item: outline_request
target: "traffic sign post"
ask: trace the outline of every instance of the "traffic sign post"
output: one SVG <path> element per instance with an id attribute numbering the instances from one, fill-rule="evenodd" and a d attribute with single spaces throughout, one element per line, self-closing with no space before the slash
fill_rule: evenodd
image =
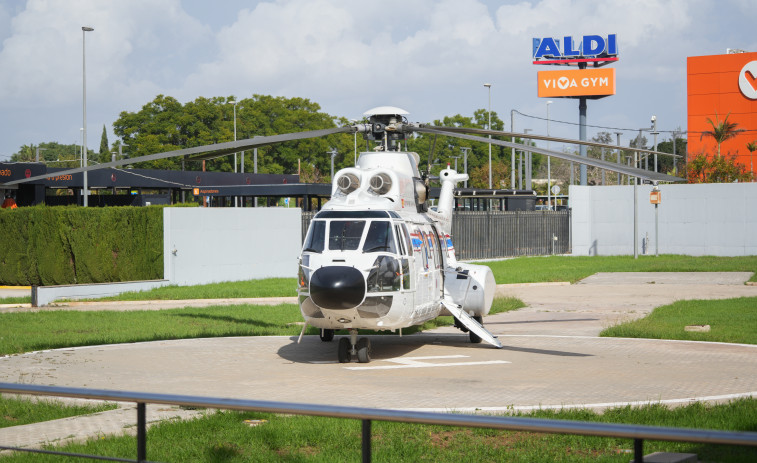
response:
<path id="1" fill-rule="evenodd" d="M 655 256 L 659 256 L 659 244 L 658 221 L 658 207 L 661 202 L 661 193 L 659 190 L 656 184 L 653 189 L 650 193 L 650 203 L 655 205 Z"/>

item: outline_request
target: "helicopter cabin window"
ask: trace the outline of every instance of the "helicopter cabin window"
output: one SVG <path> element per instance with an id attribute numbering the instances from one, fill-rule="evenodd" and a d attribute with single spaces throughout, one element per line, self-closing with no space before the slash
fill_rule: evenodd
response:
<path id="1" fill-rule="evenodd" d="M 413 254 L 413 248 L 410 236 L 410 232 L 409 232 L 407 227 L 403 222 L 401 225 L 402 233 L 398 234 L 398 237 L 401 236 L 407 250 L 407 254 L 405 255 L 412 256 Z"/>
<path id="2" fill-rule="evenodd" d="M 444 250 L 441 244 L 445 242 L 441 240 L 440 241 L 438 232 L 435 226 L 432 225 L 432 233 L 430 234 L 433 240 L 433 244 L 435 249 L 435 253 L 436 267 L 441 269 L 443 266 L 443 262 L 442 253 L 446 254 L 446 245 Z"/>
<path id="3" fill-rule="evenodd" d="M 363 253 L 382 252 L 397 253 L 397 250 L 393 234 L 392 235 L 391 224 L 389 221 L 372 221 L 369 226 L 369 227 L 363 247 Z"/>
<path id="4" fill-rule="evenodd" d="M 303 248 L 303 252 L 313 252 L 320 253 L 324 250 L 325 242 L 325 237 L 326 221 L 315 220 L 311 222 L 310 229 Z"/>
<path id="5" fill-rule="evenodd" d="M 329 244 L 328 246 L 330 250 L 338 250 L 342 251 L 351 250 L 357 250 L 362 236 L 365 225 L 365 221 L 361 220 L 331 220 L 329 228 Z"/>

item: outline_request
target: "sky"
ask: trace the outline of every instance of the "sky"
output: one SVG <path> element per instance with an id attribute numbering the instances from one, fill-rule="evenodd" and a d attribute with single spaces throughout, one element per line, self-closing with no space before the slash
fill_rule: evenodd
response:
<path id="1" fill-rule="evenodd" d="M 621 129 L 623 146 L 656 115 L 661 139 L 670 138 L 666 131 L 686 128 L 686 57 L 722 54 L 729 48 L 757 51 L 754 0 L 598 0 L 487 1 L 477 0 L 265 0 L 222 0 L 215 2 L 200 0 L 0 0 L 0 162 L 7 159 L 23 145 L 55 141 L 66 144 L 81 144 L 83 122 L 82 25 L 95 28 L 86 34 L 87 146 L 97 151 L 104 124 L 111 144 L 116 140 L 111 127 L 122 111 L 135 112 L 162 93 L 186 102 L 200 97 L 231 96 L 241 99 L 257 94 L 309 98 L 330 114 L 358 120 L 370 108 L 387 105 L 406 109 L 409 121 L 426 122 L 457 114 L 471 116 L 476 109 L 492 107 L 510 128 L 510 112 L 515 109 L 514 130 L 547 134 L 547 99 L 537 97 L 536 71 L 557 68 L 532 64 L 532 38 L 617 34 L 617 95 L 588 102 L 588 135 Z M 550 135 L 578 139 L 578 100 L 549 98 Z"/>

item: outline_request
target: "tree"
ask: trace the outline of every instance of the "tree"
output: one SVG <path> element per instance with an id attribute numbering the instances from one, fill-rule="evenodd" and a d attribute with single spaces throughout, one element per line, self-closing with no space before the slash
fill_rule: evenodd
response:
<path id="1" fill-rule="evenodd" d="M 750 152 L 750 171 L 754 177 L 754 171 L 753 154 L 757 149 L 757 140 L 750 142 L 747 144 L 747 148 Z"/>
<path id="2" fill-rule="evenodd" d="M 114 124 L 114 131 L 128 146 L 131 157 L 231 141 L 234 139 L 234 105 L 229 104 L 236 100 L 237 139 L 330 128 L 347 123 L 321 111 L 318 104 L 302 98 L 289 98 L 258 95 L 237 101 L 233 96 L 208 98 L 200 97 L 183 105 L 172 97 L 159 95 L 136 113 L 123 112 Z M 258 173 L 297 173 L 298 162 L 307 165 L 313 164 L 320 172 L 328 172 L 330 168 L 329 148 L 335 148 L 340 155 L 335 159 L 335 169 L 353 164 L 353 136 L 349 134 L 335 134 L 327 137 L 288 142 L 258 148 Z M 206 169 L 212 171 L 234 171 L 233 154 L 206 161 Z M 182 159 L 169 158 L 148 163 L 141 163 L 140 167 L 167 169 L 181 169 Z M 244 157 L 244 171 L 249 172 L 255 168 L 252 153 L 248 152 Z M 185 163 L 187 169 L 199 170 L 202 166 L 198 160 Z"/>
<path id="3" fill-rule="evenodd" d="M 717 157 L 721 157 L 721 144 L 726 141 L 738 135 L 739 133 L 744 132 L 744 129 L 738 129 L 738 124 L 734 122 L 728 122 L 729 113 L 721 123 L 716 112 L 716 122 L 713 122 L 709 117 L 705 119 L 712 127 L 712 131 L 703 131 L 700 136 L 700 140 L 705 136 L 712 137 L 715 141 L 717 145 Z"/>
<path id="4" fill-rule="evenodd" d="M 679 136 L 682 132 L 678 131 L 674 131 L 670 140 L 665 140 L 659 143 L 657 149 L 659 152 L 668 153 L 679 155 L 679 158 L 674 158 L 671 156 L 661 156 L 659 159 L 659 168 L 660 172 L 666 172 L 674 175 L 681 169 L 685 163 L 687 152 L 687 139 Z M 674 152 L 674 145 L 675 147 L 675 153 Z"/>
<path id="5" fill-rule="evenodd" d="M 747 170 L 745 166 L 737 162 L 735 156 L 708 158 L 703 152 L 692 159 L 687 166 L 687 178 L 689 183 L 723 183 L 751 181 L 754 179 L 753 174 Z"/>
<path id="6" fill-rule="evenodd" d="M 421 171 L 425 173 L 430 157 L 431 174 L 435 175 L 449 164 L 454 167 L 457 160 L 458 171 L 463 172 L 465 159 L 464 150 L 468 153 L 467 160 L 468 172 L 470 176 L 469 186 L 477 188 L 488 188 L 489 156 L 489 144 L 485 142 L 471 142 L 452 137 L 427 134 L 417 134 L 410 137 L 407 143 L 408 150 L 418 153 L 421 159 L 419 167 Z M 510 149 L 496 145 L 492 145 L 492 187 L 496 189 L 509 187 L 510 155 Z M 485 109 L 476 109 L 471 117 L 458 114 L 433 121 L 432 126 L 459 127 L 483 129 L 488 128 L 489 112 Z M 491 111 L 492 130 L 503 131 L 504 123 L 498 116 L 497 112 Z M 536 170 L 542 160 L 541 156 L 534 154 L 533 161 Z M 509 141 L 509 137 L 492 137 Z M 521 139 L 516 137 L 515 143 L 522 143 Z M 478 177 L 483 171 L 484 177 Z"/>
<path id="7" fill-rule="evenodd" d="M 34 162 L 36 157 L 36 150 L 39 146 L 39 150 L 40 161 L 46 163 L 52 167 L 60 167 L 71 168 L 80 166 L 81 146 L 77 144 L 64 145 L 57 142 L 43 142 L 38 145 L 31 144 L 21 146 L 18 152 L 14 153 L 10 158 L 11 162 Z M 94 156 L 94 151 L 90 149 L 88 156 Z"/>
<path id="8" fill-rule="evenodd" d="M 110 154 L 107 133 L 105 125 L 103 127 L 99 151 L 99 162 L 101 163 L 110 161 Z"/>

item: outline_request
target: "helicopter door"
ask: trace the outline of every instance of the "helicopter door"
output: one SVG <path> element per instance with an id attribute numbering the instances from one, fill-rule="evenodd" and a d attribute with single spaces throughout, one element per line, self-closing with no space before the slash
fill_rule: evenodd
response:
<path id="1" fill-rule="evenodd" d="M 401 292 L 407 293 L 412 297 L 410 293 L 415 291 L 414 281 L 411 277 L 411 268 L 413 268 L 412 244 L 407 233 L 407 229 L 404 224 L 394 224 L 394 229 L 399 249 L 402 280 Z M 415 303 L 412 299 L 410 303 Z"/>
<path id="2" fill-rule="evenodd" d="M 435 226 L 431 224 L 432 231 L 431 235 L 434 248 L 435 267 L 436 271 L 434 274 L 434 278 L 436 286 L 434 291 L 443 298 L 444 288 L 444 270 L 446 263 L 444 260 L 444 256 L 447 251 L 442 249 L 443 242 L 439 240 L 439 235 Z"/>

